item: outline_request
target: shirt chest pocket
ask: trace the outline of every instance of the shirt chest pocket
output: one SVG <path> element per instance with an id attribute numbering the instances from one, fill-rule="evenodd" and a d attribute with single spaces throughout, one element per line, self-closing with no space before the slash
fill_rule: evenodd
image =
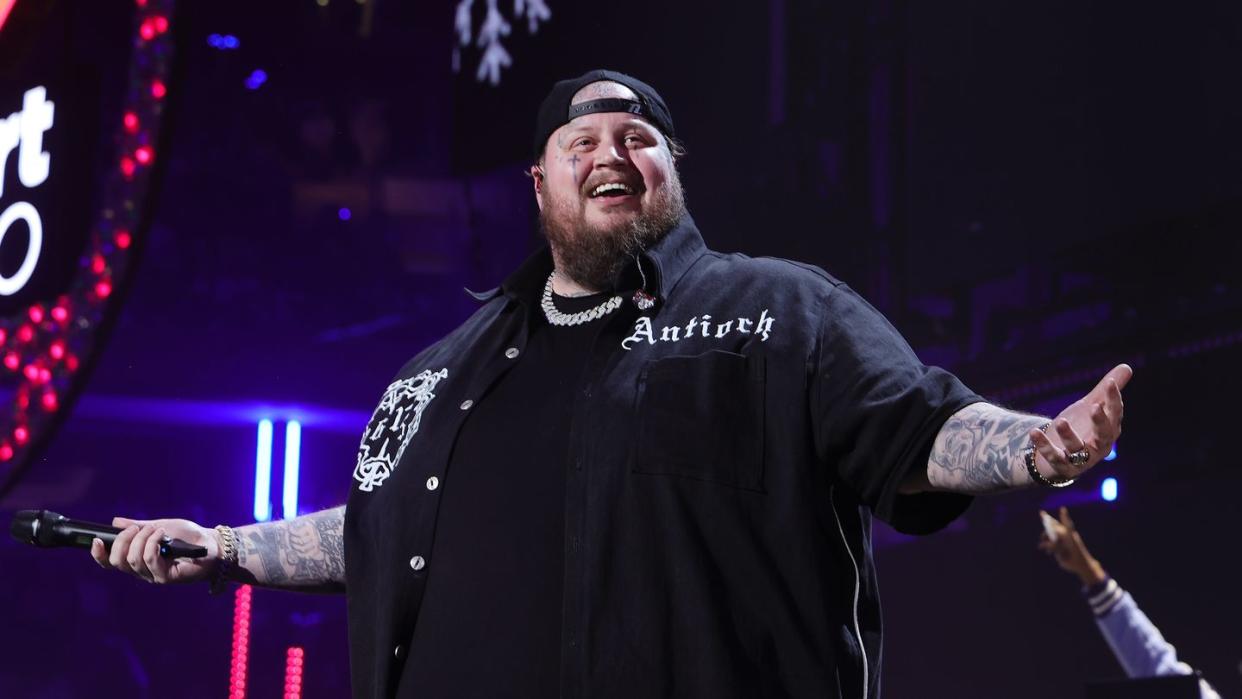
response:
<path id="1" fill-rule="evenodd" d="M 636 473 L 672 475 L 761 491 L 765 443 L 765 364 L 762 356 L 747 356 L 714 349 L 701 355 L 667 357 L 649 362 L 640 373 L 637 407 L 638 445 L 633 469 Z"/>

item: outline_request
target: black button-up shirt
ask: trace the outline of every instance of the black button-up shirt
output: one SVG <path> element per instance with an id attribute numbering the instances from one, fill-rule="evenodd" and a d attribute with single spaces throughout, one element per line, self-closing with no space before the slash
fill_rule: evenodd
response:
<path id="1" fill-rule="evenodd" d="M 878 693 L 881 622 L 870 540 L 871 513 L 910 533 L 934 532 L 962 512 L 970 499 L 952 494 L 897 495 L 903 478 L 926 464 L 935 435 L 950 414 L 980 399 L 944 370 L 924 366 L 888 322 L 849 288 L 817 268 L 792 262 L 708 251 L 689 216 L 636 262 L 626 278 L 656 299 L 645 311 L 630 301 L 608 318 L 587 358 L 568 425 L 570 453 L 566 487 L 560 696 L 565 697 L 875 697 Z M 346 514 L 345 543 L 352 677 L 355 697 L 390 697 L 396 690 L 436 553 L 433 549 L 441 490 L 454 476 L 446 470 L 461 424 L 472 408 L 521 356 L 552 262 L 546 248 L 526 262 L 498 290 L 478 295 L 484 306 L 461 326 L 406 364 L 385 392 L 362 440 Z M 520 463 L 523 445 L 513 444 L 511 458 Z"/>

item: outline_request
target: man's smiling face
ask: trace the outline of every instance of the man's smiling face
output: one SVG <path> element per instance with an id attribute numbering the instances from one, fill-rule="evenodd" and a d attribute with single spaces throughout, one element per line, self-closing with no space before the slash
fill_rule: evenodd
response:
<path id="1" fill-rule="evenodd" d="M 685 210 L 681 186 L 667 140 L 657 128 L 640 116 L 623 112 L 602 112 L 579 116 L 555 131 L 547 142 L 541 166 L 532 167 L 542 226 L 551 244 L 558 268 L 577 282 L 594 289 L 608 289 L 627 257 L 655 242 L 675 224 Z M 573 104 L 608 97 L 636 100 L 637 96 L 628 88 L 617 83 L 601 82 L 585 86 L 573 99 Z"/>
<path id="2" fill-rule="evenodd" d="M 652 206 L 652 200 L 669 179 L 676 176 L 663 135 L 643 118 L 625 113 L 597 113 L 578 117 L 553 133 L 545 152 L 545 186 L 541 197 L 556 199 L 560 211 L 577 212 L 581 223 L 593 227 L 608 227 L 633 218 Z"/>

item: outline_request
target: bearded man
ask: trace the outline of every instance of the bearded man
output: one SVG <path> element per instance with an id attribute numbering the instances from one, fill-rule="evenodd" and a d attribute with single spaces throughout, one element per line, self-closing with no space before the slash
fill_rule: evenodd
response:
<path id="1" fill-rule="evenodd" d="M 1123 387 L 1133 372 L 1122 364 L 1053 421 L 992 406 L 941 369 L 923 365 L 892 326 L 847 286 L 813 266 L 709 251 L 684 206 L 671 113 L 653 87 L 618 72 L 596 71 L 555 84 L 538 113 L 531 174 L 547 244 L 494 291 L 476 295 L 483 306 L 468 321 L 405 364 L 385 392 L 364 435 L 347 506 L 283 522 L 206 529 L 186 520 L 116 521 L 126 528 L 108 552 L 98 542 L 91 551 L 98 562 L 161 583 L 215 578 L 289 589 L 344 591 L 348 595 L 352 680 L 357 697 L 876 697 L 879 693 L 880 610 L 869 539 L 873 513 L 906 533 L 932 533 L 960 515 L 974 495 L 1030 486 L 1062 486 L 1104 458 L 1120 432 Z M 157 542 L 171 535 L 208 548 L 206 559 L 161 560 Z"/>

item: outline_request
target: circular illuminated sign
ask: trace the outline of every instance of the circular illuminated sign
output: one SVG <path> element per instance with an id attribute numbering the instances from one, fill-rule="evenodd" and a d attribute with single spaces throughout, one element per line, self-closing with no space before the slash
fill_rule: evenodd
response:
<path id="1" fill-rule="evenodd" d="M 170 29 L 173 0 L 100 0 L 84 3 L 61 0 L 0 0 L 0 406 L 0 468 L 0 494 L 9 490 L 57 428 L 78 393 L 116 315 L 148 222 L 150 189 L 155 174 L 173 45 Z"/>

